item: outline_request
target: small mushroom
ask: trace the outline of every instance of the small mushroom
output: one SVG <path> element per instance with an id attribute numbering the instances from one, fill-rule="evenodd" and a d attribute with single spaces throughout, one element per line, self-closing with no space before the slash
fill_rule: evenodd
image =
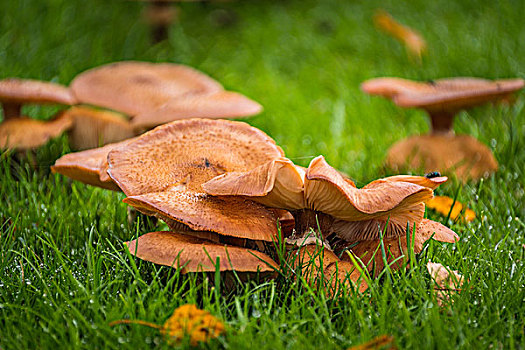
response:
<path id="1" fill-rule="evenodd" d="M 35 120 L 21 115 L 21 107 L 25 104 L 55 104 L 70 105 L 75 103 L 75 99 L 68 88 L 58 84 L 34 80 L 10 78 L 6 79 L 0 81 L 0 102 L 2 105 L 4 113 L 4 120 L 0 125 L 0 148 L 17 149 L 23 150 L 36 148 L 44 144 L 50 139 L 59 135 L 71 126 L 71 121 L 68 116 L 62 113 L 57 114 L 52 120 L 48 121 Z"/>
<path id="2" fill-rule="evenodd" d="M 90 104 L 122 112 L 132 117 L 132 125 L 137 128 L 151 127 L 179 119 L 192 117 L 207 118 L 229 118 L 253 115 L 260 112 L 262 108 L 259 104 L 239 94 L 225 91 L 219 83 L 206 75 L 187 66 L 167 63 L 154 63 L 126 61 L 106 65 L 91 69 L 79 75 L 73 80 L 71 87 L 78 100 L 82 103 Z"/>
<path id="3" fill-rule="evenodd" d="M 72 121 L 74 126 L 69 130 L 69 138 L 72 149 L 79 150 L 91 149 L 111 143 L 122 141 L 135 136 L 134 130 L 125 116 L 115 112 L 105 110 L 101 110 L 84 106 L 77 106 L 71 108 L 65 112 Z"/>
<path id="4" fill-rule="evenodd" d="M 453 171 L 457 177 L 463 180 L 481 178 L 497 170 L 497 162 L 489 149 L 474 138 L 466 135 L 455 136 L 452 128 L 454 116 L 461 110 L 492 101 L 505 98 L 525 85 L 525 81 L 521 79 L 498 80 L 494 81 L 475 78 L 454 78 L 444 79 L 428 82 L 418 82 L 397 78 L 376 78 L 363 83 L 361 87 L 364 92 L 373 95 L 379 95 L 393 100 L 398 106 L 406 108 L 420 108 L 427 112 L 431 120 L 431 130 L 429 135 L 414 136 L 399 142 L 390 149 L 387 158 L 387 164 L 394 169 L 401 169 L 407 165 L 412 168 L 424 168 L 426 172 L 438 169 L 444 172 Z"/>
<path id="5" fill-rule="evenodd" d="M 328 165 L 321 155 L 313 160 L 305 171 L 285 158 L 276 159 L 247 172 L 231 172 L 215 177 L 202 185 L 205 192 L 215 196 L 240 196 L 270 207 L 289 210 L 294 217 L 295 223 L 295 233 L 299 239 L 320 231 L 322 241 L 328 243 L 337 255 L 355 244 L 377 246 L 381 238 L 396 240 L 406 236 L 407 227 L 416 227 L 415 239 L 423 242 L 431 237 L 427 232 L 432 229 L 436 232 L 434 239 L 448 242 L 457 240 L 457 235 L 442 225 L 423 218 L 425 209 L 424 202 L 432 198 L 433 188 L 446 181 L 446 177 L 432 177 L 397 176 L 375 181 L 361 189 L 357 189 L 351 180 L 346 179 L 336 170 Z M 397 258 L 406 253 L 407 247 L 406 241 L 400 250 L 392 253 Z M 373 257 L 369 255 L 365 261 L 367 265 Z"/>

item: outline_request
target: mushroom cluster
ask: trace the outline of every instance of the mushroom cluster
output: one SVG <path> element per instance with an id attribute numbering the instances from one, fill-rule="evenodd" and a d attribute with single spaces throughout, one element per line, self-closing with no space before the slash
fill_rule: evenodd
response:
<path id="1" fill-rule="evenodd" d="M 85 71 L 74 78 L 70 88 L 56 84 L 32 80 L 8 79 L 0 81 L 0 100 L 4 109 L 4 121 L 0 126 L 0 148 L 32 149 L 41 146 L 51 138 L 60 135 L 63 131 L 68 130 L 72 148 L 79 150 L 94 148 L 98 146 L 125 140 L 153 127 L 175 120 L 193 118 L 234 118 L 252 116 L 263 110 L 260 104 L 238 93 L 224 90 L 221 84 L 208 76 L 190 67 L 178 64 L 125 61 L 105 65 Z M 20 116 L 21 105 L 26 103 L 51 103 L 76 106 L 62 112 L 50 122 L 42 122 Z"/>
<path id="2" fill-rule="evenodd" d="M 481 178 L 497 170 L 497 162 L 489 149 L 473 137 L 466 135 L 455 135 L 452 127 L 455 115 L 461 110 L 473 107 L 485 103 L 505 98 L 524 87 L 525 81 L 521 79 L 515 79 L 491 81 L 483 79 L 466 77 L 442 79 L 428 82 L 418 82 L 397 78 L 379 78 L 368 80 L 361 85 L 362 90 L 368 94 L 381 96 L 391 99 L 399 106 L 405 108 L 419 108 L 425 110 L 431 119 L 431 129 L 429 134 L 414 136 L 396 143 L 389 151 L 387 157 L 387 164 L 394 169 L 402 169 L 407 166 L 414 168 L 423 168 L 427 171 L 433 171 L 437 169 L 443 172 L 452 172 L 461 180 Z"/>
<path id="3" fill-rule="evenodd" d="M 367 288 L 346 251 L 360 258 L 370 271 L 380 272 L 385 261 L 374 253 L 381 241 L 386 247 L 387 261 L 395 268 L 401 266 L 400 257 L 405 256 L 410 243 L 418 253 L 423 243 L 431 237 L 444 242 L 455 242 L 458 236 L 443 225 L 423 218 L 426 200 L 432 198 L 433 188 L 446 181 L 446 177 L 395 176 L 375 181 L 360 189 L 328 164 L 322 156 L 315 158 L 307 169 L 293 164 L 269 136 L 245 123 L 220 120 L 190 119 L 166 124 L 135 138 L 98 149 L 69 154 L 58 160 L 52 170 L 80 181 L 105 188 L 122 190 L 128 197 L 123 201 L 145 214 L 158 217 L 168 224 L 170 231 L 148 233 L 127 244 L 130 252 L 140 258 L 159 264 L 183 268 L 183 272 L 214 271 L 218 257 L 220 271 L 271 272 L 279 267 L 271 257 L 278 242 L 286 242 L 314 264 L 303 264 L 303 259 L 294 260 L 291 265 L 302 268 L 305 273 L 324 271 L 323 283 L 346 278 L 345 283 L 358 283 L 359 291 Z M 295 229 L 289 230 L 290 213 L 293 218 Z M 288 224 L 278 227 L 280 217 Z"/>

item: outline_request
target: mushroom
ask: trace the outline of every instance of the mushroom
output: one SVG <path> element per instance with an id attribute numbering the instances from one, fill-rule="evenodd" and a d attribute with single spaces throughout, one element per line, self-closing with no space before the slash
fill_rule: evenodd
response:
<path id="1" fill-rule="evenodd" d="M 94 148 L 104 145 L 128 139 L 135 136 L 135 132 L 126 117 L 118 113 L 110 111 L 96 109 L 84 106 L 77 106 L 71 108 L 65 112 L 73 122 L 73 126 L 69 131 L 69 138 L 72 148 L 78 150 L 82 150 Z"/>
<path id="2" fill-rule="evenodd" d="M 221 269 L 228 270 L 224 247 L 226 243 L 231 254 L 233 267 L 245 264 L 251 254 L 248 249 L 252 247 L 259 251 L 266 250 L 264 242 L 272 242 L 278 239 L 277 217 L 279 213 L 247 199 L 231 197 L 218 198 L 206 195 L 200 187 L 201 183 L 228 171 L 245 171 L 283 155 L 283 151 L 263 132 L 244 123 L 221 120 L 192 119 L 173 122 L 159 127 L 138 137 L 97 149 L 67 155 L 58 160 L 52 170 L 84 182 L 106 188 L 120 188 L 128 196 L 124 201 L 145 214 L 156 216 L 167 222 L 172 232 L 149 234 L 129 243 L 130 251 L 134 255 L 137 248 L 137 256 L 156 263 L 173 264 L 179 252 L 188 250 L 190 242 L 195 248 L 205 247 L 214 262 L 218 256 L 222 260 Z M 264 254 L 255 255 L 267 261 L 268 266 L 259 259 L 259 265 L 252 258 L 252 267 L 245 266 L 254 273 L 256 268 L 264 272 L 276 263 Z M 172 255 L 167 255 L 164 246 L 169 242 Z M 182 254 L 182 264 L 188 261 L 190 255 Z M 197 265 L 210 264 L 197 259 Z M 195 271 L 190 263 L 187 271 Z"/>
<path id="3" fill-rule="evenodd" d="M 6 79 L 0 81 L 0 102 L 2 103 L 4 114 L 4 120 L 0 125 L 0 148 L 18 149 L 23 150 L 36 148 L 44 144 L 50 139 L 56 137 L 71 126 L 71 120 L 63 113 L 58 113 L 51 121 L 45 121 L 35 120 L 21 115 L 21 108 L 23 104 L 55 104 L 70 105 L 75 103 L 75 99 L 68 88 L 58 84 L 34 80 L 10 78 Z"/>
<path id="4" fill-rule="evenodd" d="M 132 117 L 132 124 L 136 129 L 149 128 L 178 119 L 195 117 L 204 118 L 229 118 L 254 115 L 260 112 L 262 108 L 259 104 L 237 93 L 225 91 L 219 83 L 206 75 L 187 66 L 167 63 L 155 63 L 125 61 L 110 64 L 91 69 L 79 75 L 73 80 L 71 87 L 78 100 L 83 103 L 104 107 L 124 113 Z"/>
<path id="5" fill-rule="evenodd" d="M 279 267 L 268 255 L 255 250 L 215 243 L 211 241 L 190 236 L 186 232 L 182 234 L 174 231 L 164 231 L 162 232 L 153 232 L 145 234 L 136 239 L 126 243 L 130 252 L 138 258 L 158 264 L 181 269 L 181 273 L 196 272 L 214 272 L 218 262 L 220 271 L 255 272 L 272 273 Z"/>
<path id="6" fill-rule="evenodd" d="M 120 189 L 115 182 L 111 179 L 107 173 L 108 166 L 107 157 L 110 151 L 114 148 L 126 142 L 126 140 L 120 143 L 110 144 L 103 147 L 77 152 L 67 154 L 58 159 L 51 168 L 53 173 L 59 173 L 75 180 L 91 185 L 120 192 Z"/>
<path id="7" fill-rule="evenodd" d="M 327 164 L 323 156 L 319 156 L 312 161 L 306 170 L 293 164 L 290 160 L 283 158 L 275 159 L 247 172 L 231 172 L 215 177 L 202 185 L 205 192 L 215 196 L 240 196 L 270 207 L 289 210 L 295 219 L 295 233 L 300 240 L 295 239 L 293 243 L 306 241 L 309 235 L 321 234 L 316 239 L 321 244 L 334 251 L 338 255 L 350 248 L 372 270 L 372 255 L 364 255 L 368 247 L 378 246 L 383 238 L 385 246 L 399 240 L 398 250 L 393 249 L 387 258 L 390 262 L 406 254 L 408 245 L 405 239 L 407 230 L 415 227 L 414 240 L 421 243 L 429 239 L 435 232 L 434 239 L 446 242 L 455 242 L 458 238 L 454 232 L 439 223 L 423 219 L 425 208 L 424 202 L 432 197 L 433 189 L 447 180 L 446 176 L 430 178 L 411 176 L 396 176 L 374 181 L 361 189 L 357 189 L 352 181 L 343 177 L 339 172 Z M 418 243 L 414 249 L 417 254 L 423 248 Z M 378 273 L 382 268 L 381 264 L 376 264 Z"/>
<path id="8" fill-rule="evenodd" d="M 407 165 L 412 168 L 424 168 L 426 172 L 438 169 L 443 172 L 453 171 L 458 178 L 464 180 L 483 177 L 497 170 L 497 162 L 489 149 L 473 137 L 466 135 L 454 135 L 453 128 L 453 118 L 460 110 L 465 109 L 491 101 L 505 98 L 525 85 L 525 81 L 521 79 L 498 80 L 494 81 L 475 78 L 452 78 L 426 82 L 418 82 L 397 78 L 377 78 L 365 82 L 360 86 L 364 92 L 373 95 L 379 95 L 393 100 L 398 106 L 406 108 L 420 108 L 427 112 L 431 120 L 431 129 L 428 135 L 413 136 L 397 143 L 389 150 L 386 161 L 389 166 L 395 169 L 401 169 Z"/>

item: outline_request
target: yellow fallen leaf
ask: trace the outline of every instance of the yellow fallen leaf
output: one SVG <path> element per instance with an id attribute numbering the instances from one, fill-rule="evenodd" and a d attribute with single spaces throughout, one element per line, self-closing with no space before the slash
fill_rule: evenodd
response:
<path id="1" fill-rule="evenodd" d="M 454 203 L 454 201 L 452 198 L 445 196 L 437 196 L 426 202 L 426 207 L 432 209 L 446 216 L 450 213 L 450 217 L 454 220 L 464 211 L 463 217 L 468 223 L 474 220 L 476 216 L 475 212 L 468 208 L 464 208 L 463 204 L 457 201 Z M 452 207 L 453 202 L 455 207 Z"/>
<path id="2" fill-rule="evenodd" d="M 225 332 L 225 327 L 222 322 L 207 311 L 199 309 L 194 304 L 187 304 L 179 307 L 173 313 L 165 322 L 162 326 L 157 325 L 146 321 L 138 320 L 119 320 L 109 323 L 110 326 L 121 324 L 139 324 L 158 329 L 163 335 L 167 336 L 170 342 L 180 342 L 188 334 L 191 346 L 197 346 L 199 342 L 206 342 L 213 338 L 217 337 Z"/>
<path id="3" fill-rule="evenodd" d="M 448 300 L 453 293 L 460 292 L 463 284 L 465 280 L 463 276 L 456 271 L 449 269 L 451 268 L 446 267 L 439 263 L 434 263 L 429 260 L 427 264 L 427 269 L 429 273 L 434 281 L 436 285 L 434 289 L 436 293 L 438 305 L 443 306 L 444 302 Z"/>
<path id="4" fill-rule="evenodd" d="M 427 44 L 420 34 L 410 28 L 399 23 L 389 14 L 385 11 L 379 9 L 374 16 L 374 22 L 377 27 L 390 35 L 402 43 L 412 55 L 420 59 L 422 55 L 426 50 Z"/>
<path id="5" fill-rule="evenodd" d="M 381 335 L 365 343 L 355 346 L 349 348 L 348 350 L 373 350 L 377 349 L 390 350 L 398 350 L 394 342 L 394 337 L 387 335 Z"/>

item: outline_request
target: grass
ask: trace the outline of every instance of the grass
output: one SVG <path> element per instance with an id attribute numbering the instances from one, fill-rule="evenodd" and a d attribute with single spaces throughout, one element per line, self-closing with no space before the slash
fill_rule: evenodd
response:
<path id="1" fill-rule="evenodd" d="M 343 349 L 382 334 L 392 334 L 400 348 L 475 348 L 520 349 L 525 345 L 525 214 L 525 100 L 523 92 L 514 106 L 487 106 L 463 113 L 456 119 L 455 132 L 471 134 L 490 146 L 500 164 L 499 172 L 485 181 L 463 185 L 453 180 L 437 191 L 467 203 L 479 216 L 473 223 L 451 222 L 429 211 L 429 217 L 447 224 L 462 237 L 455 246 L 431 242 L 411 269 L 373 282 L 370 291 L 361 296 L 329 300 L 289 275 L 272 282 L 256 281 L 237 285 L 234 290 L 218 293 L 213 278 L 181 276 L 174 270 L 133 259 L 124 251 L 123 242 L 146 231 L 148 224 L 128 224 L 123 195 L 86 186 L 50 173 L 49 167 L 59 155 L 69 152 L 66 135 L 53 141 L 32 155 L 40 166 L 32 169 L 29 159 L 2 153 L 0 167 L 0 349 L 57 348 L 168 348 L 167 344 L 155 330 L 138 326 L 108 327 L 111 320 L 129 318 L 161 323 L 181 304 L 194 303 L 227 321 L 229 333 L 206 346 L 210 348 L 305 349 Z M 405 136 L 428 131 L 428 123 L 422 112 L 402 110 L 382 99 L 368 97 L 359 91 L 359 82 L 375 76 L 392 75 L 420 79 L 454 76 L 475 76 L 491 78 L 525 77 L 524 1 L 365 1 L 245 1 L 204 5 L 195 3 L 181 4 L 181 23 L 173 27 L 168 41 L 151 47 L 146 26 L 139 21 L 141 3 L 118 1 L 48 1 L 0 1 L 0 75 L 50 80 L 66 84 L 79 72 L 99 64 L 126 59 L 186 63 L 208 73 L 230 89 L 242 92 L 262 103 L 266 112 L 248 121 L 274 137 L 294 162 L 306 166 L 315 155 L 323 154 L 332 165 L 349 174 L 360 185 L 387 174 L 381 163 L 389 146 Z M 428 55 L 419 63 L 409 61 L 401 45 L 374 29 L 370 17 L 379 6 L 422 33 L 429 43 Z M 425 266 L 427 259 L 453 267 L 470 280 L 448 308 L 436 306 Z M 47 118 L 55 110 L 49 107 L 28 107 L 26 113 Z M 234 13 L 236 21 L 229 25 L 219 24 L 225 9 Z"/>

